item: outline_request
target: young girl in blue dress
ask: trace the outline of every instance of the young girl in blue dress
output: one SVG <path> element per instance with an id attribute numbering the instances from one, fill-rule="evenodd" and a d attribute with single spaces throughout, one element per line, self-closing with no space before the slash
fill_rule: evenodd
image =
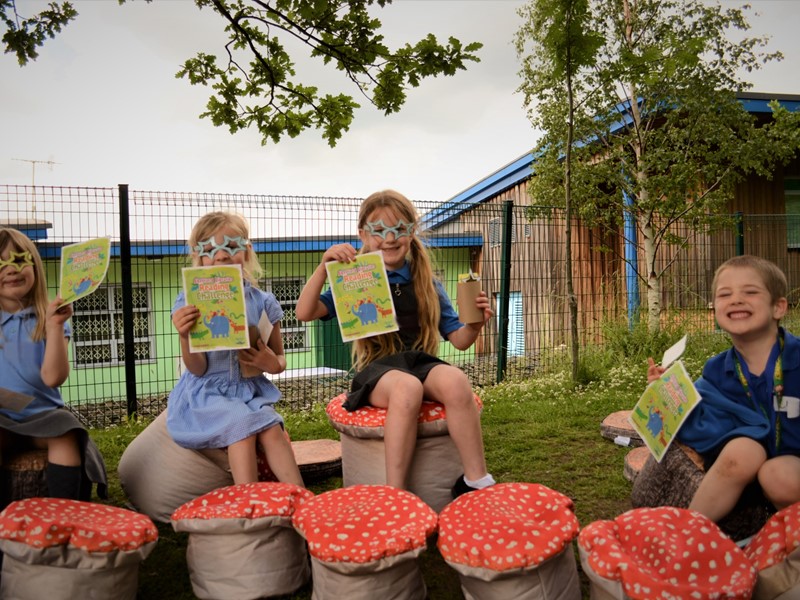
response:
<path id="1" fill-rule="evenodd" d="M 18 410 L 0 407 L 0 442 L 5 452 L 29 448 L 47 448 L 46 480 L 49 496 L 89 501 L 93 482 L 98 484 L 98 495 L 106 498 L 106 478 L 105 467 L 100 453 L 75 415 L 66 409 L 58 388 L 67 379 L 69 372 L 68 344 L 71 332 L 68 320 L 72 314 L 71 303 L 59 308 L 61 298 L 48 301 L 45 273 L 40 256 L 33 242 L 18 230 L 0 227 L 0 387 L 32 398 L 28 404 Z"/>
<path id="2" fill-rule="evenodd" d="M 232 476 L 236 484 L 258 481 L 257 462 L 257 444 L 262 448 L 271 471 L 280 481 L 304 485 L 289 441 L 283 430 L 283 420 L 273 407 L 281 395 L 273 383 L 263 376 L 263 372 L 276 374 L 285 370 L 286 362 L 279 324 L 283 311 L 274 296 L 257 288 L 257 279 L 261 270 L 249 240 L 249 227 L 244 217 L 235 213 L 218 211 L 209 213 L 199 219 L 191 233 L 189 244 L 192 266 L 240 265 L 244 276 L 247 323 L 255 326 L 264 311 L 273 326 L 267 344 L 258 338 L 256 347 L 237 351 L 227 350 L 198 353 L 190 353 L 189 332 L 200 317 L 198 307 L 186 304 L 183 292 L 178 294 L 172 312 L 172 321 L 179 335 L 182 357 L 186 368 L 168 399 L 167 428 L 175 443 L 190 449 L 227 448 Z M 250 377 L 242 376 L 241 365 L 256 368 L 261 374 Z"/>
<path id="3" fill-rule="evenodd" d="M 493 315 L 487 295 L 482 291 L 475 304 L 483 312 L 484 321 L 462 325 L 440 282 L 435 279 L 430 259 L 416 231 L 418 219 L 414 206 L 404 195 L 392 190 L 385 190 L 371 195 L 361 204 L 357 227 L 362 244 L 361 253 L 381 251 L 392 291 L 400 331 L 356 340 L 353 347 L 356 373 L 345 406 L 350 411 L 367 404 L 387 409 L 384 433 L 387 485 L 404 488 L 415 448 L 418 416 L 423 398 L 445 405 L 449 433 L 459 453 L 465 474 L 455 482 L 452 491 L 454 496 L 492 485 L 494 480 L 486 468 L 479 415 L 469 379 L 463 371 L 435 357 L 442 336 L 459 350 L 465 350 L 474 343 L 487 320 Z M 332 261 L 349 262 L 355 260 L 357 252 L 351 244 L 337 244 L 326 250 L 320 263 L 303 288 L 296 307 L 296 316 L 303 321 L 333 318 L 336 313 L 330 289 L 321 294 L 327 278 L 325 263 Z"/>

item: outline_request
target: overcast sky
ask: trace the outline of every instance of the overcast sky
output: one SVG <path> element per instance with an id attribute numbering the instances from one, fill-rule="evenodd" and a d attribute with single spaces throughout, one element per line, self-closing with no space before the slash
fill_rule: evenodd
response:
<path id="1" fill-rule="evenodd" d="M 516 10 L 525 3 L 515 0 L 398 0 L 378 13 L 389 45 L 418 40 L 431 31 L 442 41 L 452 34 L 463 42 L 482 41 L 481 62 L 454 76 L 423 81 L 420 88 L 410 90 L 407 103 L 398 114 L 384 116 L 364 100 L 351 128 L 332 150 L 316 129 L 263 147 L 255 130 L 231 135 L 226 128 L 215 128 L 208 119 L 199 119 L 208 97 L 208 90 L 174 77 L 183 61 L 199 51 L 218 52 L 225 42 L 222 20 L 209 10 L 199 11 L 190 0 L 156 0 L 150 4 L 135 0 L 119 7 L 116 0 L 73 0 L 80 16 L 41 49 L 38 60 L 20 69 L 13 54 L 0 56 L 0 184 L 72 186 L 107 187 L 126 182 L 134 190 L 260 194 L 270 195 L 363 197 L 376 190 L 392 187 L 419 201 L 445 201 L 530 150 L 538 136 L 529 123 L 517 89 L 519 64 L 511 41 L 520 21 Z M 800 52 L 796 34 L 800 0 L 750 0 L 760 16 L 751 18 L 751 35 L 771 35 L 770 49 L 784 52 L 786 60 L 770 64 L 751 77 L 756 91 L 800 94 Z M 44 3 L 35 0 L 16 0 L 22 14 L 38 11 Z M 305 85 L 339 81 L 336 74 L 317 80 L 300 77 Z M 355 95 L 356 90 L 337 83 L 339 89 Z"/>

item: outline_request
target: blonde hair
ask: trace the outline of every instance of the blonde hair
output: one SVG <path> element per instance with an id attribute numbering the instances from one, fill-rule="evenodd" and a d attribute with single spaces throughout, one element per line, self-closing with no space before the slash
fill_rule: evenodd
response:
<path id="1" fill-rule="evenodd" d="M 190 254 L 193 266 L 201 266 L 201 259 L 195 249 L 198 244 L 217 234 L 223 227 L 229 227 L 236 233 L 248 241 L 247 257 L 243 265 L 243 277 L 254 286 L 258 286 L 258 280 L 263 271 L 250 241 L 248 222 L 243 215 L 229 211 L 215 211 L 206 214 L 199 219 L 192 229 L 188 242 Z"/>
<path id="2" fill-rule="evenodd" d="M 789 288 L 787 279 L 784 273 L 777 265 L 770 261 L 753 255 L 742 255 L 729 259 L 716 269 L 712 283 L 712 297 L 716 298 L 716 293 L 720 274 L 725 270 L 729 268 L 751 268 L 757 272 L 761 278 L 771 298 L 773 304 L 782 298 L 787 298 Z"/>
<path id="3" fill-rule="evenodd" d="M 414 290 L 417 302 L 420 333 L 412 348 L 437 355 L 440 337 L 438 326 L 441 312 L 438 293 L 434 281 L 434 274 L 432 264 L 426 249 L 416 231 L 416 226 L 411 233 L 411 243 L 408 257 Z M 384 190 L 372 194 L 363 201 L 359 210 L 358 229 L 363 230 L 370 216 L 377 210 L 383 208 L 391 211 L 402 221 L 417 223 L 419 219 L 417 212 L 410 200 L 395 190 Z M 360 339 L 354 342 L 352 350 L 355 370 L 360 370 L 373 361 L 399 352 L 404 349 L 399 333 L 394 332 Z M 359 253 L 367 251 L 363 245 Z"/>
<path id="4" fill-rule="evenodd" d="M 40 341 L 45 339 L 46 329 L 46 313 L 49 302 L 44 267 L 39 253 L 33 242 L 26 236 L 17 230 L 0 226 L 0 253 L 9 248 L 14 252 L 29 252 L 33 260 L 34 278 L 34 284 L 31 290 L 22 299 L 22 308 L 33 306 L 37 321 L 32 337 L 33 341 Z"/>

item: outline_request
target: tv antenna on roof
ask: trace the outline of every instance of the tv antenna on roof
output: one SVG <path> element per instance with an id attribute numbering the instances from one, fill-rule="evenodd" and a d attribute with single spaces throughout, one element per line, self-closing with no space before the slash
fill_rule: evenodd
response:
<path id="1" fill-rule="evenodd" d="M 32 186 L 35 188 L 35 174 L 37 164 L 43 164 L 48 165 L 52 172 L 52 166 L 58 164 L 62 164 L 51 160 L 38 160 L 30 159 L 12 158 L 12 160 L 30 163 L 32 168 Z M 35 192 L 34 188 L 33 192 L 32 216 L 36 217 L 35 216 L 36 209 Z"/>

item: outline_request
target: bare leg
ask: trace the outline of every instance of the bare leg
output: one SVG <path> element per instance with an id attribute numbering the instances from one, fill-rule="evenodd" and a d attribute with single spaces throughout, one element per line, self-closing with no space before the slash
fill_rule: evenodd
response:
<path id="1" fill-rule="evenodd" d="M 282 482 L 291 483 L 305 488 L 290 442 L 279 424 L 257 433 L 258 440 L 264 449 L 268 465 L 275 476 Z"/>
<path id="2" fill-rule="evenodd" d="M 439 402 L 445 406 L 449 434 L 459 453 L 463 465 L 465 479 L 478 480 L 487 474 L 479 412 L 476 406 L 472 389 L 466 374 L 456 367 L 449 365 L 438 365 L 431 370 L 424 383 L 425 398 Z"/>
<path id="3" fill-rule="evenodd" d="M 717 459 L 703 478 L 690 504 L 689 508 L 705 515 L 715 522 L 729 514 L 736 504 L 746 486 L 755 479 L 760 468 L 766 460 L 766 452 L 760 444 L 748 438 L 734 438 L 727 443 Z"/>
<path id="4" fill-rule="evenodd" d="M 255 449 L 256 436 L 253 435 L 228 446 L 228 457 L 234 482 L 236 484 L 250 483 L 258 481 L 256 458 Z"/>
<path id="5" fill-rule="evenodd" d="M 767 460 L 758 472 L 758 479 L 766 497 L 779 510 L 800 501 L 800 458 L 789 455 L 784 455 Z"/>
<path id="6" fill-rule="evenodd" d="M 46 447 L 48 454 L 48 462 L 64 466 L 81 466 L 81 460 L 80 451 L 78 447 L 77 437 L 75 431 L 70 431 L 61 436 L 52 438 L 33 438 L 35 447 Z"/>
<path id="7" fill-rule="evenodd" d="M 423 385 L 416 377 L 400 371 L 389 371 L 381 377 L 369 397 L 370 404 L 387 409 L 384 431 L 384 438 L 386 461 L 386 483 L 391 486 L 404 489 L 416 446 L 417 424 L 423 396 Z"/>

